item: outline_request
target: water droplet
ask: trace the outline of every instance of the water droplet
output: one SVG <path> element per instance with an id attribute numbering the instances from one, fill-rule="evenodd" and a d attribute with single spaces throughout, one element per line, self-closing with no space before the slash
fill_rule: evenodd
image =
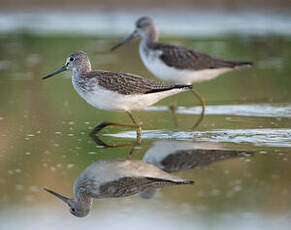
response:
<path id="1" fill-rule="evenodd" d="M 69 169 L 74 167 L 74 164 L 68 164 L 67 167 Z"/>
<path id="2" fill-rule="evenodd" d="M 239 185 L 237 185 L 233 187 L 233 191 L 236 192 L 238 192 L 242 190 L 242 187 Z"/>
<path id="3" fill-rule="evenodd" d="M 64 106 L 67 106 L 65 107 L 69 106 L 69 103 L 66 99 L 64 102 Z"/>
<path id="4" fill-rule="evenodd" d="M 211 192 L 212 197 L 213 196 L 217 196 L 221 194 L 221 191 L 217 189 L 212 189 Z"/>
<path id="5" fill-rule="evenodd" d="M 279 179 L 280 177 L 280 175 L 274 174 L 272 174 L 271 178 L 274 179 Z"/>
<path id="6" fill-rule="evenodd" d="M 30 195 L 26 195 L 24 198 L 25 201 L 30 202 L 34 200 L 34 196 Z"/>
<path id="7" fill-rule="evenodd" d="M 57 171 L 56 170 L 56 168 L 52 166 L 51 165 L 50 170 L 53 172 Z"/>
<path id="8" fill-rule="evenodd" d="M 22 191 L 23 189 L 23 185 L 19 184 L 16 184 L 15 186 L 17 191 Z"/>
<path id="9" fill-rule="evenodd" d="M 39 186 L 34 185 L 32 186 L 30 186 L 29 189 L 30 192 L 38 192 L 41 190 L 37 187 Z"/>

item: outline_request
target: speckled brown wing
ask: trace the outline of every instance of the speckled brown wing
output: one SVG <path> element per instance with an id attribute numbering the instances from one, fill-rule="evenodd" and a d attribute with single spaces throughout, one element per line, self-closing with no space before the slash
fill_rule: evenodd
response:
<path id="1" fill-rule="evenodd" d="M 144 94 L 153 93 L 169 90 L 177 88 L 190 88 L 193 86 L 187 85 L 182 85 L 146 79 L 137 75 L 130 74 L 126 73 L 117 72 L 101 71 L 94 71 L 86 74 L 86 78 L 95 78 L 100 86 L 108 90 L 114 91 L 124 95 Z"/>
<path id="2" fill-rule="evenodd" d="M 159 178 L 141 177 L 123 177 L 118 180 L 107 183 L 101 186 L 100 186 L 99 190 L 103 197 L 123 197 L 133 195 L 137 193 L 142 192 L 146 189 L 150 188 L 155 189 L 162 188 L 166 186 L 178 184 L 190 184 L 194 183 L 192 181 L 184 182 L 176 182 Z"/>
<path id="3" fill-rule="evenodd" d="M 154 43 L 151 47 L 152 49 L 161 51 L 160 59 L 168 66 L 173 67 L 177 69 L 198 70 L 212 69 L 227 68 L 234 68 L 238 66 L 253 65 L 249 62 L 241 62 L 227 61 L 215 58 L 209 55 L 198 52 L 184 47 L 160 43 Z"/>
<path id="4" fill-rule="evenodd" d="M 162 169 L 167 172 L 174 172 L 188 169 L 198 167 L 205 166 L 217 161 L 229 159 L 234 157 L 243 156 L 252 156 L 253 152 L 249 151 L 231 150 L 218 150 L 198 149 L 194 149 L 192 150 L 180 150 L 168 155 L 168 156 L 161 161 Z"/>

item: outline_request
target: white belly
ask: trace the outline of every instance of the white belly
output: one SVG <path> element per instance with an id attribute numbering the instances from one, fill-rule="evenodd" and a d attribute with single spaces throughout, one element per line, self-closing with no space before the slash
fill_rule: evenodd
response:
<path id="1" fill-rule="evenodd" d="M 155 93 L 135 95 L 125 95 L 102 88 L 103 87 L 96 86 L 93 91 L 85 92 L 80 89 L 73 81 L 74 88 L 83 99 L 89 104 L 97 108 L 102 110 L 117 111 L 123 111 L 140 110 L 155 103 L 164 98 L 178 93 L 186 90 L 184 89 L 176 89 Z"/>
<path id="2" fill-rule="evenodd" d="M 168 66 L 161 61 L 159 57 L 161 55 L 161 51 L 149 51 L 149 55 L 146 55 L 143 49 L 142 45 L 140 45 L 140 55 L 143 62 L 150 72 L 158 78 L 165 81 L 170 81 L 179 83 L 190 84 L 209 80 L 213 79 L 217 77 L 221 74 L 233 70 L 229 68 L 212 69 L 194 71 L 196 70 L 182 70 L 171 67 Z"/>

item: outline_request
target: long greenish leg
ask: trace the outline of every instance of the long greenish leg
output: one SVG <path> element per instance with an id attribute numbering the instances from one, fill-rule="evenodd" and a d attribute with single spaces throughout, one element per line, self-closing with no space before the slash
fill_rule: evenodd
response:
<path id="1" fill-rule="evenodd" d="M 141 124 L 137 122 L 136 118 L 133 116 L 131 112 L 127 111 L 127 113 L 132 121 L 134 123 L 137 130 L 136 129 L 137 133 L 137 142 L 140 143 L 141 141 L 141 137 L 142 129 Z"/>
<path id="2" fill-rule="evenodd" d="M 174 98 L 171 105 L 169 106 L 169 110 L 170 110 L 173 117 L 174 123 L 176 130 L 178 127 L 178 121 L 177 117 L 176 112 L 178 101 L 178 95 L 175 95 L 173 96 Z"/>
<path id="3" fill-rule="evenodd" d="M 204 98 L 200 95 L 198 91 L 194 89 L 192 89 L 193 94 L 197 97 L 200 102 L 202 107 L 202 110 L 199 118 L 195 124 L 194 125 L 192 129 L 196 129 L 202 121 L 204 119 L 205 115 L 205 108 L 206 104 Z"/>
<path id="4" fill-rule="evenodd" d="M 92 131 L 90 134 L 91 138 L 96 142 L 96 144 L 105 148 L 116 148 L 131 147 L 128 154 L 128 159 L 132 159 L 137 153 L 138 149 L 136 147 L 141 143 L 135 142 L 125 144 L 115 145 L 111 145 L 107 144 L 103 141 Z"/>

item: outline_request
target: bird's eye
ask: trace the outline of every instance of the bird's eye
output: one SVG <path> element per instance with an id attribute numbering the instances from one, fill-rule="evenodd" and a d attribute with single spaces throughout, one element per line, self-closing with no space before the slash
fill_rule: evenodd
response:
<path id="1" fill-rule="evenodd" d="M 73 208 L 70 209 L 72 210 L 70 211 L 75 212 L 75 209 Z"/>
<path id="2" fill-rule="evenodd" d="M 69 60 L 71 61 L 74 61 L 74 58 L 72 57 L 71 56 Z"/>

